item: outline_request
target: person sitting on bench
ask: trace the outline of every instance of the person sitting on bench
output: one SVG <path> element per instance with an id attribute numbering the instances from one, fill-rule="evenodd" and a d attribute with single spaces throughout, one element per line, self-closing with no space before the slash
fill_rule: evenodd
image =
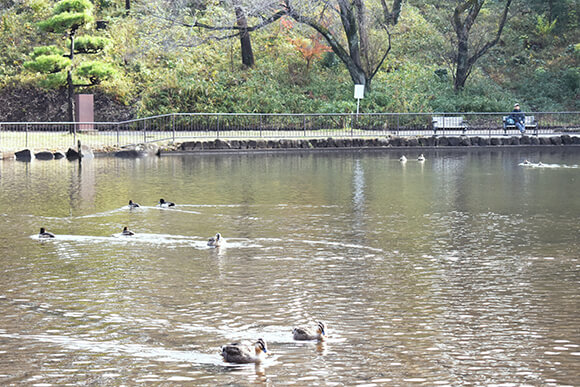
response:
<path id="1" fill-rule="evenodd" d="M 507 119 L 507 124 L 510 125 L 515 125 L 516 127 L 522 134 L 525 133 L 525 115 L 522 111 L 521 113 L 520 107 L 518 103 L 516 103 L 513 110 Z"/>

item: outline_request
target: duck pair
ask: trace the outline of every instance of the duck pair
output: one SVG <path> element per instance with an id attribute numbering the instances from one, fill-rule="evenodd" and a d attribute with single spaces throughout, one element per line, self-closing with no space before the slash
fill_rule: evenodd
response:
<path id="1" fill-rule="evenodd" d="M 161 198 L 158 203 L 159 206 L 165 208 L 170 207 L 174 207 L 175 205 L 175 203 L 171 202 L 167 202 L 162 198 Z M 131 200 L 129 200 L 129 208 L 132 209 L 140 207 L 140 206 L 138 203 L 134 202 Z"/>
<path id="2" fill-rule="evenodd" d="M 48 238 L 55 238 L 55 236 L 53 233 L 46 231 L 44 227 L 41 227 L 40 230 L 39 234 L 39 238 L 45 239 Z M 136 234 L 130 230 L 129 231 L 127 226 L 125 226 L 122 231 L 121 234 L 125 236 L 132 236 Z"/>
<path id="3" fill-rule="evenodd" d="M 241 343 L 234 343 L 222 347 L 222 356 L 226 362 L 241 364 L 254 363 L 259 363 L 265 359 L 268 354 L 268 350 L 265 342 L 261 337 L 252 345 Z M 293 333 L 294 340 L 318 340 L 323 341 L 326 337 L 326 325 L 322 322 L 318 322 L 316 328 L 294 328 Z"/>
<path id="4" fill-rule="evenodd" d="M 417 159 L 417 161 L 422 162 L 426 160 L 426 159 L 423 154 L 420 154 Z M 406 162 L 407 160 L 406 156 L 404 155 L 402 155 L 399 159 L 400 162 Z"/>

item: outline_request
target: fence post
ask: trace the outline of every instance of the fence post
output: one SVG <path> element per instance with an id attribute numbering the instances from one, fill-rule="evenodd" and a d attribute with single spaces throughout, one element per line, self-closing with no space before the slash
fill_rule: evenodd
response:
<path id="1" fill-rule="evenodd" d="M 143 142 L 145 145 L 146 141 L 147 125 L 147 120 L 144 120 L 143 123 Z"/>
<path id="2" fill-rule="evenodd" d="M 116 125 L 116 132 L 117 144 L 117 148 L 119 148 L 120 147 L 119 143 L 120 145 L 120 125 L 119 121 Z"/>
<path id="3" fill-rule="evenodd" d="M 171 116 L 172 122 L 171 121 L 172 128 L 172 142 L 175 143 L 175 113 L 172 113 L 172 118 Z"/>
<path id="4" fill-rule="evenodd" d="M 303 132 L 305 139 L 306 137 L 306 115 L 303 115 Z"/>
<path id="5" fill-rule="evenodd" d="M 354 137 L 354 127 L 357 123 L 358 113 L 357 115 L 351 114 L 351 121 L 350 125 L 351 129 L 351 138 Z"/>
<path id="6" fill-rule="evenodd" d="M 397 136 L 401 135 L 400 134 L 400 117 L 397 113 L 397 130 L 396 128 Z"/>
<path id="7" fill-rule="evenodd" d="M 220 116 L 218 113 L 217 117 L 217 121 L 216 134 L 219 139 L 220 123 Z"/>
<path id="8" fill-rule="evenodd" d="M 25 132 L 26 133 L 25 138 L 25 146 L 27 149 L 28 145 L 28 137 L 29 125 L 27 122 Z"/>

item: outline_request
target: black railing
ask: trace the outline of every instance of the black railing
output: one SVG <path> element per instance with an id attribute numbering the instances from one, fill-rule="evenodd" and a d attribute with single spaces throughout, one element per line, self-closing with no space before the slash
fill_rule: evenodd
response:
<path id="1" fill-rule="evenodd" d="M 56 150 L 76 146 L 78 140 L 94 148 L 120 147 L 133 144 L 152 142 L 163 143 L 172 143 L 195 140 L 222 139 L 248 139 L 257 138 L 270 139 L 293 138 L 368 138 L 390 136 L 480 136 L 490 137 L 521 135 L 515 126 L 505 124 L 504 119 L 510 113 L 499 112 L 495 113 L 376 113 L 354 114 L 290 114 L 178 113 L 120 122 L 86 122 L 80 123 L 58 122 L 31 122 L 27 123 L 11 122 L 0 123 L 0 150 L 15 150 L 24 148 Z M 534 112 L 525 113 L 528 119 L 525 135 L 542 136 L 568 133 L 580 135 L 580 112 Z"/>

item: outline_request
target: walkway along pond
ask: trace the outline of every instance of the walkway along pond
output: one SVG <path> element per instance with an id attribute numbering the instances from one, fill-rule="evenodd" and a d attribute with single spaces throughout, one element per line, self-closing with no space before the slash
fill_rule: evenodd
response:
<path id="1" fill-rule="evenodd" d="M 207 142 L 216 140 L 233 141 L 255 140 L 261 147 L 260 140 L 278 142 L 284 147 L 292 144 L 283 140 L 308 140 L 315 148 L 321 139 L 323 144 L 328 139 L 348 139 L 354 141 L 380 139 L 406 138 L 412 142 L 415 137 L 421 145 L 433 143 L 430 137 L 439 138 L 435 146 L 445 145 L 444 137 L 463 137 L 502 138 L 520 135 L 519 131 L 506 123 L 507 112 L 490 113 L 378 113 L 292 114 L 228 113 L 176 113 L 121 122 L 0 122 L 0 150 L 5 152 L 25 149 L 63 151 L 70 147 L 76 148 L 78 140 L 96 151 L 110 151 L 145 143 L 154 143 L 162 147 L 193 141 Z M 580 135 L 580 112 L 526 112 L 526 136 L 537 137 L 570 135 L 575 136 Z M 474 144 L 481 144 L 484 140 L 470 141 Z M 388 141 L 395 146 L 396 140 Z M 317 139 L 316 144 L 309 139 Z M 347 148 L 350 142 L 345 142 Z"/>

